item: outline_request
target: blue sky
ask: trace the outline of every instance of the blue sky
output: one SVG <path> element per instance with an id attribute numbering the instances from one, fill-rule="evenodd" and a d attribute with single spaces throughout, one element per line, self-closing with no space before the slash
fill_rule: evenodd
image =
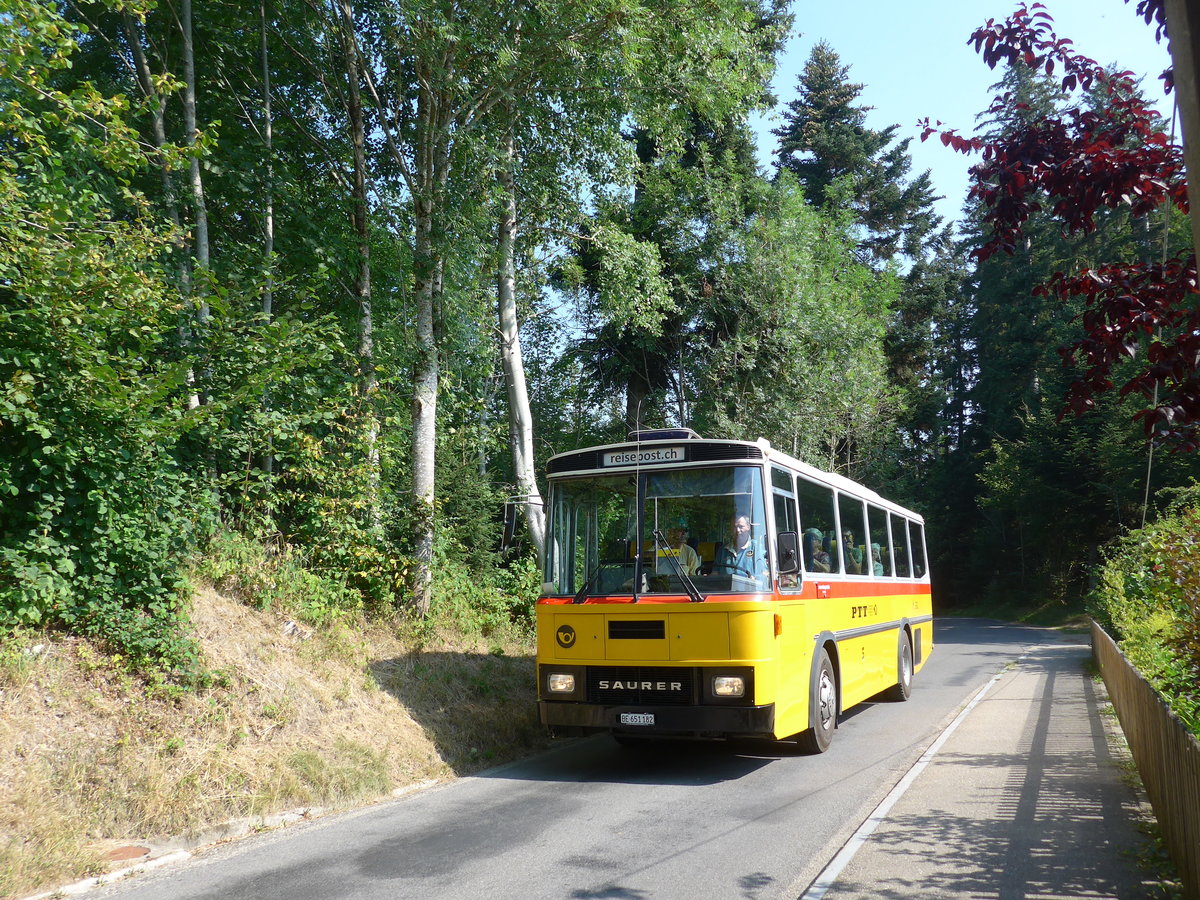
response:
<path id="1" fill-rule="evenodd" d="M 967 171 L 973 159 L 945 148 L 934 137 L 922 145 L 916 121 L 927 117 L 969 134 L 975 126 L 975 115 L 987 107 L 993 94 L 987 88 L 998 80 L 999 72 L 989 69 L 966 41 L 973 30 L 991 18 L 1002 20 L 1018 6 L 1012 0 L 794 0 L 795 25 L 773 82 L 781 107 L 795 96 L 797 79 L 814 44 L 824 38 L 840 56 L 853 82 L 865 84 L 858 103 L 876 107 L 868 116 L 868 124 L 875 129 L 898 123 L 897 138 L 912 137 L 913 173 L 929 169 L 937 192 L 946 196 L 937 209 L 947 219 L 957 219 L 968 186 Z M 1166 42 L 1156 44 L 1153 27 L 1145 25 L 1134 9 L 1136 3 L 1119 0 L 1043 0 L 1059 36 L 1072 39 L 1076 51 L 1101 63 L 1119 63 L 1122 68 L 1147 76 L 1142 84 L 1148 96 L 1162 98 L 1159 73 L 1170 64 Z M 761 161 L 769 165 L 777 139 L 769 132 L 779 124 L 778 109 L 768 117 L 755 119 Z M 1169 116 L 1170 106 L 1163 98 L 1159 107 Z"/>

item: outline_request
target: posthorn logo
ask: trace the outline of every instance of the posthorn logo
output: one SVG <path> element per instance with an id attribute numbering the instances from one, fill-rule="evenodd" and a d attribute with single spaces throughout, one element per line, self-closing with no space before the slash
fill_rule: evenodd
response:
<path id="1" fill-rule="evenodd" d="M 568 625 L 561 625 L 556 632 L 556 640 L 559 645 L 564 648 L 568 648 L 572 647 L 576 640 L 576 633 L 572 626 Z"/>

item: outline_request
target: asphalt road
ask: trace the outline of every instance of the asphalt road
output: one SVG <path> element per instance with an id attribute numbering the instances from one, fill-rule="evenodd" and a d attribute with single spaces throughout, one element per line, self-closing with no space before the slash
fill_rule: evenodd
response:
<path id="1" fill-rule="evenodd" d="M 91 892 L 91 897 L 308 900 L 312 898 L 522 898 L 626 898 L 747 898 L 797 898 L 849 836 L 979 687 L 1029 646 L 1056 640 L 1055 633 L 979 620 L 938 620 L 935 624 L 936 650 L 916 680 L 909 703 L 864 703 L 844 716 L 829 753 L 810 757 L 787 745 L 747 741 L 724 744 L 673 743 L 650 752 L 628 751 L 604 737 L 571 742 L 536 757 L 383 804 L 215 847 L 187 861 Z"/>

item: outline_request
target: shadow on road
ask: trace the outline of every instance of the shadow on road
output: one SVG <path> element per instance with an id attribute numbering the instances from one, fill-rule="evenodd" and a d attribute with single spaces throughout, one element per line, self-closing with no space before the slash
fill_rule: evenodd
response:
<path id="1" fill-rule="evenodd" d="M 545 728 L 537 720 L 535 685 L 536 676 L 533 657 L 445 651 L 424 651 L 372 662 L 367 668 L 378 686 L 401 702 L 435 747 L 440 757 L 459 774 L 466 774 L 544 749 L 551 743 Z"/>
<path id="2" fill-rule="evenodd" d="M 499 777 L 531 781 L 695 785 L 737 780 L 777 760 L 804 754 L 795 743 L 743 739 L 727 741 L 657 741 L 636 749 L 618 746 L 610 737 L 551 743 L 544 728 L 537 722 L 534 659 L 472 653 L 426 652 L 372 663 L 369 670 L 379 686 L 402 702 L 447 762 L 460 774 L 472 773 L 524 755 L 537 754 L 519 762 L 480 773 L 484 777 Z M 977 666 L 947 680 L 937 673 L 939 652 L 930 656 L 930 677 L 949 685 L 975 683 L 983 670 L 995 671 L 1018 655 L 1021 648 L 1063 639 L 1053 630 L 1009 625 L 990 619 L 938 619 L 935 624 L 935 644 L 944 651 L 957 646 L 970 647 Z M 876 704 L 870 700 L 841 714 L 843 724 L 871 710 Z"/>
<path id="3" fill-rule="evenodd" d="M 859 868 L 844 873 L 831 896 L 839 898 L 980 897 L 1153 897 L 1130 860 L 1140 839 L 1133 827 L 1135 797 L 1119 776 L 1099 712 L 1098 688 L 1082 669 L 1088 651 L 1057 632 L 1049 632 L 1059 643 L 1031 647 L 996 690 L 984 700 L 870 841 Z"/>
<path id="4" fill-rule="evenodd" d="M 795 745 L 753 740 L 701 741 L 663 740 L 636 747 L 622 747 L 606 735 L 568 741 L 551 752 L 485 773 L 479 776 L 542 782 L 699 786 L 734 781 L 750 774 L 779 759 L 801 754 Z"/>

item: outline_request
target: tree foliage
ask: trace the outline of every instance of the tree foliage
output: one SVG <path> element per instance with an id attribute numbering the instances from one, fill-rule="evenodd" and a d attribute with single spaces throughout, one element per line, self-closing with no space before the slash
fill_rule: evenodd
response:
<path id="1" fill-rule="evenodd" d="M 1021 10 L 1005 23 L 991 22 L 973 36 L 983 50 L 1001 48 L 1027 30 L 1035 39 L 1029 53 L 988 57 L 1004 66 L 994 102 L 981 115 L 980 134 L 969 139 L 951 131 L 937 132 L 945 144 L 965 151 L 979 146 L 984 158 L 975 168 L 960 253 L 970 264 L 947 318 L 935 316 L 939 350 L 948 365 L 941 424 L 943 439 L 927 480 L 939 505 L 930 523 L 943 582 L 953 603 L 971 603 L 982 594 L 991 603 L 1015 605 L 1033 596 L 1052 603 L 1069 602 L 1085 593 L 1098 548 L 1155 515 L 1157 492 L 1195 476 L 1197 463 L 1194 453 L 1154 454 L 1133 417 L 1145 401 L 1136 390 L 1097 389 L 1080 415 L 1064 416 L 1064 402 L 1089 374 L 1079 348 L 1095 334 L 1093 278 L 1107 264 L 1151 270 L 1162 261 L 1164 248 L 1180 248 L 1189 241 L 1184 216 L 1164 214 L 1164 204 L 1142 206 L 1098 194 L 1085 184 L 1086 205 L 1073 206 L 1072 187 L 1056 166 L 1104 185 L 1113 172 L 1138 182 L 1139 148 L 1148 141 L 1151 157 L 1164 151 L 1163 124 L 1153 116 L 1130 74 L 1089 65 L 1090 84 L 1066 82 L 1057 52 L 1073 53 L 1035 10 Z M 1126 384 L 1145 368 L 1145 339 L 1106 374 L 1114 386 Z M 1040 151 L 1071 147 L 1065 161 Z M 1058 292 L 1051 287 L 1070 282 L 1075 289 Z M 1086 224 L 1080 210 L 1091 204 Z"/>
<path id="2" fill-rule="evenodd" d="M 842 64 L 839 54 L 826 42 L 820 41 L 814 47 L 797 82 L 797 98 L 785 105 L 784 124 L 773 132 L 779 138 L 778 167 L 794 174 L 812 202 L 821 207 L 832 201 L 844 202 L 846 189 L 858 222 L 867 232 L 862 246 L 875 260 L 888 260 L 899 252 L 913 258 L 921 256 L 924 242 L 941 221 L 931 208 L 935 199 L 928 171 L 906 182 L 912 164 L 907 148 L 911 138 L 895 141 L 898 124 L 879 130 L 866 126 L 868 106 L 854 105 L 864 86 L 848 80 L 850 66 Z"/>
<path id="3" fill-rule="evenodd" d="M 1102 91 L 1106 102 L 1099 106 L 1080 104 L 1032 118 L 1023 128 L 1008 131 L 998 140 L 962 137 L 952 130 L 940 131 L 941 142 L 962 152 L 981 151 L 984 159 L 973 167 L 971 197 L 981 202 L 991 234 L 977 252 L 985 259 L 998 251 L 1015 252 L 1033 213 L 1045 206 L 1067 234 L 1091 233 L 1101 210 L 1128 207 L 1134 216 L 1145 216 L 1166 204 L 1187 212 L 1182 149 L 1164 133 L 1162 121 L 1139 92 L 1132 72 L 1110 72 L 1072 49 L 1071 42 L 1054 34 L 1051 17 L 1038 3 L 1029 9 L 1023 4 L 1004 22 L 990 20 L 970 38 L 990 67 L 1002 61 L 1057 75 L 1064 92 Z M 1086 308 L 1081 320 L 1085 334 L 1063 350 L 1067 361 L 1083 369 L 1069 389 L 1068 404 L 1077 413 L 1094 408 L 1096 396 L 1115 387 L 1121 395 L 1139 394 L 1152 403 L 1137 413 L 1148 435 L 1193 450 L 1200 421 L 1200 382 L 1196 368 L 1200 353 L 1200 311 L 1185 300 L 1197 287 L 1194 254 L 1185 251 L 1161 263 L 1120 259 L 1056 274 L 1038 289 L 1060 298 L 1081 297 Z M 1010 93 L 996 96 L 990 111 L 995 114 L 1015 102 Z M 1122 363 L 1139 355 L 1144 361 L 1122 374 Z M 938 131 L 927 122 L 923 138 Z"/>
<path id="4" fill-rule="evenodd" d="M 1200 575 L 1200 509 L 1195 505 L 1197 491 L 1195 483 L 1177 493 L 1166 515 L 1156 523 L 1128 534 L 1109 551 L 1099 574 L 1099 582 L 1090 600 L 1094 614 L 1121 642 L 1123 650 L 1193 732 L 1200 736 Z"/>
<path id="5" fill-rule="evenodd" d="M 893 276 L 878 273 L 856 261 L 854 238 L 847 222 L 828 217 L 805 202 L 796 185 L 787 177 L 764 189 L 756 204 L 757 214 L 737 236 L 714 280 L 721 303 L 708 308 L 704 329 L 711 342 L 699 352 L 697 421 L 713 432 L 750 439 L 763 435 L 784 449 L 823 467 L 861 476 L 865 470 L 862 458 L 880 435 L 879 424 L 892 420 L 893 391 L 887 380 L 883 344 L 889 309 L 899 285 Z"/>
<path id="6" fill-rule="evenodd" d="M 505 508 L 529 495 L 541 461 L 558 451 L 623 436 L 628 425 L 688 424 L 707 434 L 766 439 L 810 462 L 848 474 L 927 513 L 940 603 L 966 596 L 1065 595 L 1080 588 L 1096 547 L 1153 511 L 1155 491 L 1195 475 L 1194 454 L 1157 459 L 1148 478 L 1133 402 L 1158 385 L 1155 434 L 1188 436 L 1188 263 L 1161 259 L 1159 211 L 1181 201 L 1177 155 L 1124 74 L 1091 67 L 1026 11 L 982 33 L 981 49 L 1013 61 L 985 118 L 982 161 L 961 241 L 936 226 L 927 176 L 915 176 L 897 126 L 871 130 L 848 69 L 830 47 L 819 44 L 785 113 L 778 170 L 761 171 L 747 115 L 772 103 L 768 83 L 791 18 L 781 0 L 349 3 L 206 4 L 193 10 L 190 64 L 181 6 L 109 0 L 62 5 L 0 0 L 0 626 L 64 627 L 105 640 L 134 663 L 183 680 L 198 671 L 181 624 L 189 565 L 261 603 L 287 603 L 312 621 L 414 608 L 491 628 L 527 621 L 538 574 L 528 541 L 506 542 Z M 1082 416 L 1057 421 L 1058 403 L 1073 381 Z M 508 391 L 522 367 L 529 409 Z M 1167 227 L 1173 247 L 1187 237 L 1179 215 Z M 949 131 L 950 146 L 976 144 Z"/>
<path id="7" fill-rule="evenodd" d="M 128 104 L 86 85 L 70 92 L 55 88 L 53 75 L 70 65 L 76 31 L 42 4 L 15 4 L 8 9 L 0 53 L 0 142 L 7 148 L 0 167 L 0 346 L 0 492 L 5 510 L 0 526 L 0 625 L 64 625 L 107 640 L 138 662 L 162 659 L 169 668 L 189 668 L 188 647 L 175 633 L 181 560 L 203 507 L 190 501 L 191 481 L 169 451 L 189 423 L 162 402 L 181 387 L 185 371 L 165 341 L 181 312 L 158 263 L 170 235 L 130 193 L 130 180 L 143 158 L 136 134 L 125 120 Z M 105 192 L 121 193 L 139 214 L 124 219 L 114 215 Z"/>

